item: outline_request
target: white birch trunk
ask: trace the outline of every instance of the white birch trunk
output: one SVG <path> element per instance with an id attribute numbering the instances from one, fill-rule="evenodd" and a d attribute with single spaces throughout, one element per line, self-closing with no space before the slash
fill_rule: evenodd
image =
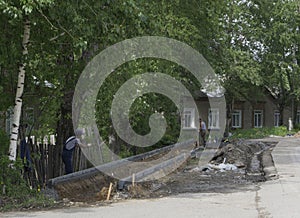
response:
<path id="1" fill-rule="evenodd" d="M 13 121 L 11 132 L 10 144 L 9 151 L 9 159 L 13 161 L 17 160 L 16 159 L 17 153 L 17 146 L 19 127 L 21 114 L 22 106 L 22 97 L 24 88 L 25 74 L 26 59 L 28 52 L 28 47 L 30 35 L 30 23 L 28 19 L 25 19 L 24 24 L 24 30 L 22 43 L 23 51 L 22 49 L 23 60 L 19 68 L 18 83 L 16 93 L 15 104 L 14 108 Z"/>

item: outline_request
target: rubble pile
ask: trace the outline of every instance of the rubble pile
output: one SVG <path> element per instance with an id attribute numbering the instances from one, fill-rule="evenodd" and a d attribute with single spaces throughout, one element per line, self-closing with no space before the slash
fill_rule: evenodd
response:
<path id="1" fill-rule="evenodd" d="M 267 152 L 275 146 L 271 144 L 270 145 L 260 142 L 247 142 L 243 140 L 239 140 L 228 144 L 220 149 L 219 150 L 212 159 L 210 163 L 209 167 L 214 166 L 221 168 L 221 170 L 232 169 L 236 170 L 237 168 L 244 170 L 246 178 L 250 181 L 259 182 L 267 180 L 265 177 L 264 166 L 272 164 L 273 163 L 263 163 L 267 160 L 270 161 L 270 158 L 264 158 L 264 154 L 265 155 L 271 156 L 271 152 Z"/>
<path id="2" fill-rule="evenodd" d="M 262 143 L 261 142 L 257 143 L 246 142 L 242 140 L 239 141 L 231 142 L 217 151 L 210 163 L 215 164 L 219 164 L 223 163 L 224 159 L 226 159 L 226 163 L 233 164 L 238 168 L 249 167 L 248 165 L 255 154 L 259 154 L 260 153 L 266 149 L 266 144 Z"/>

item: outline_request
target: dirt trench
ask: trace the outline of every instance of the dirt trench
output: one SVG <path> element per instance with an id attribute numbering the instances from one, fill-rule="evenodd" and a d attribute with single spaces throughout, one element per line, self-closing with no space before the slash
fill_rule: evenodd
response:
<path id="1" fill-rule="evenodd" d="M 158 180 L 136 184 L 135 186 L 129 185 L 127 189 L 120 192 L 115 192 L 115 198 L 154 198 L 183 193 L 206 193 L 210 192 L 217 193 L 223 193 L 234 192 L 244 190 L 252 190 L 257 188 L 256 184 L 272 179 L 276 179 L 277 175 L 271 154 L 272 149 L 275 147 L 276 143 L 256 142 L 240 140 L 224 144 L 215 154 L 207 166 L 198 166 L 199 160 L 196 158 L 191 158 L 182 166 L 174 172 L 165 177 Z M 235 169 L 220 169 L 220 166 L 229 166 Z"/>
<path id="2" fill-rule="evenodd" d="M 277 173 L 273 161 L 271 153 L 276 144 L 274 143 L 243 141 L 245 140 L 238 140 L 230 142 L 223 143 L 211 160 L 206 166 L 199 166 L 199 158 L 190 158 L 179 168 L 167 176 L 157 180 L 129 185 L 124 190 L 117 190 L 118 181 L 103 175 L 99 175 L 92 177 L 88 180 L 81 180 L 56 187 L 57 193 L 68 201 L 77 202 L 86 202 L 93 203 L 106 200 L 110 181 L 113 185 L 111 195 L 109 199 L 115 201 L 131 198 L 154 198 L 161 197 L 183 193 L 206 193 L 210 192 L 219 193 L 224 193 L 247 190 L 252 190 L 257 188 L 256 184 L 271 179 L 277 179 Z M 224 169 L 219 167 L 221 166 L 229 166 L 235 169 Z"/>

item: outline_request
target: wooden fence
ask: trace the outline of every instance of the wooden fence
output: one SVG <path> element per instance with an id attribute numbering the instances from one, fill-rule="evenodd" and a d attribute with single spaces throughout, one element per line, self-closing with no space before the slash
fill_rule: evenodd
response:
<path id="1" fill-rule="evenodd" d="M 39 187 L 45 187 L 48 180 L 53 178 L 53 175 L 58 175 L 60 176 L 64 174 L 64 165 L 61 157 L 63 145 L 56 145 L 51 143 L 47 143 L 46 141 L 37 140 L 37 141 L 32 140 L 28 140 L 26 145 L 26 149 L 29 149 L 30 153 L 30 159 L 25 156 L 24 161 L 24 175 L 25 179 L 27 179 L 29 184 L 34 188 Z M 73 163 L 74 171 L 82 170 L 87 168 L 87 161 L 80 149 L 76 146 L 73 156 Z"/>

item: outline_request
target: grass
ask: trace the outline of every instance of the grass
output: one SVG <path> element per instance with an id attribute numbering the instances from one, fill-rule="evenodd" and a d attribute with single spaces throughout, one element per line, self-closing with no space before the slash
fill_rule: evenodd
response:
<path id="1" fill-rule="evenodd" d="M 55 201 L 45 196 L 41 193 L 29 193 L 29 192 L 25 195 L 23 195 L 18 197 L 2 196 L 1 199 L 0 212 L 16 211 L 27 210 L 37 209 L 46 208 L 50 208 L 55 206 Z"/>
<path id="2" fill-rule="evenodd" d="M 228 137 L 231 139 L 256 139 L 268 137 L 272 135 L 275 136 L 285 136 L 294 134 L 299 131 L 297 129 L 290 131 L 287 130 L 287 127 L 283 126 L 279 126 L 281 127 L 276 127 L 268 128 L 264 127 L 262 128 L 244 129 L 240 129 L 234 130 L 232 136 Z"/>

